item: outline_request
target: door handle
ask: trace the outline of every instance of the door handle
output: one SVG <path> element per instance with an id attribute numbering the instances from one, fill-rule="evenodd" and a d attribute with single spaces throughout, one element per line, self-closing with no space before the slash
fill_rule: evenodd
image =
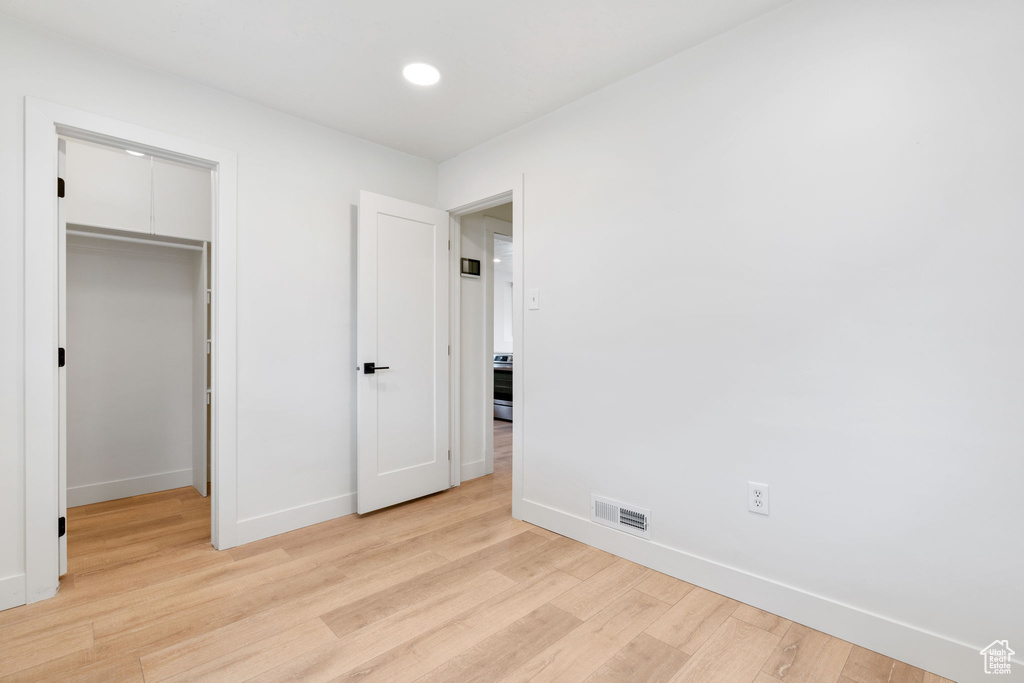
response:
<path id="1" fill-rule="evenodd" d="M 390 369 L 389 366 L 376 366 L 374 362 L 369 362 L 363 364 L 363 370 L 364 374 L 375 374 L 376 371 Z"/>

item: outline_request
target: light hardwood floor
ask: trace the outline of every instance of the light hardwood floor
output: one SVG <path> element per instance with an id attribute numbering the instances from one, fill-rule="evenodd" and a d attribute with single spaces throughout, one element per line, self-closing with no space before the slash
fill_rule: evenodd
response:
<path id="1" fill-rule="evenodd" d="M 222 552 L 213 551 L 208 542 L 209 505 L 189 487 L 69 510 L 70 570 L 56 599 L 0 612 L 0 680 L 44 681 L 333 680 L 342 681 L 687 681 L 737 683 L 854 683 L 897 682 L 938 683 L 944 679 L 514 519 L 510 515 L 511 425 L 496 425 L 495 474 L 433 496 L 362 517 L 353 515 Z"/>

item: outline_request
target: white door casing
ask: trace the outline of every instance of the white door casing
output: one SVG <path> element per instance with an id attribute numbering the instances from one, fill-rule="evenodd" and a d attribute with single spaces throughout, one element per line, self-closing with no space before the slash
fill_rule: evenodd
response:
<path id="1" fill-rule="evenodd" d="M 357 258 L 357 342 L 358 510 L 360 514 L 449 488 L 449 218 L 447 212 L 363 191 L 360 197 Z M 364 372 L 366 363 L 387 367 L 372 373 Z"/>
<path id="2" fill-rule="evenodd" d="M 57 270 L 58 284 L 57 295 L 58 301 L 57 310 L 58 316 L 57 327 L 58 349 L 64 349 L 66 364 L 67 338 L 67 234 L 67 215 L 65 199 L 58 197 L 57 204 Z M 62 367 L 58 362 L 58 510 L 58 519 L 67 519 L 67 420 L 66 366 Z M 68 567 L 67 548 L 67 529 L 65 525 L 65 533 L 58 538 L 59 577 L 65 575 Z M 58 178 L 66 179 L 66 142 L 62 137 L 58 142 Z"/>

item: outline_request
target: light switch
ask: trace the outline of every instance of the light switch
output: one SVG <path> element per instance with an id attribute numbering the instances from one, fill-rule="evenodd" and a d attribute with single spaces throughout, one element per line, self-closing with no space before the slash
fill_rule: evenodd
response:
<path id="1" fill-rule="evenodd" d="M 540 307 L 539 302 L 539 289 L 530 289 L 528 293 L 528 309 L 533 310 L 539 310 Z"/>

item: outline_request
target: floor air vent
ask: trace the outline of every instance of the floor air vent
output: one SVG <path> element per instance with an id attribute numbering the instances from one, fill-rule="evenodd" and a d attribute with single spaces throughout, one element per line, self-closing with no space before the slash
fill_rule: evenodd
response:
<path id="1" fill-rule="evenodd" d="M 613 500 L 592 494 L 591 517 L 594 522 L 628 533 L 645 538 L 650 538 L 649 526 L 650 513 L 648 509 L 625 505 Z"/>

